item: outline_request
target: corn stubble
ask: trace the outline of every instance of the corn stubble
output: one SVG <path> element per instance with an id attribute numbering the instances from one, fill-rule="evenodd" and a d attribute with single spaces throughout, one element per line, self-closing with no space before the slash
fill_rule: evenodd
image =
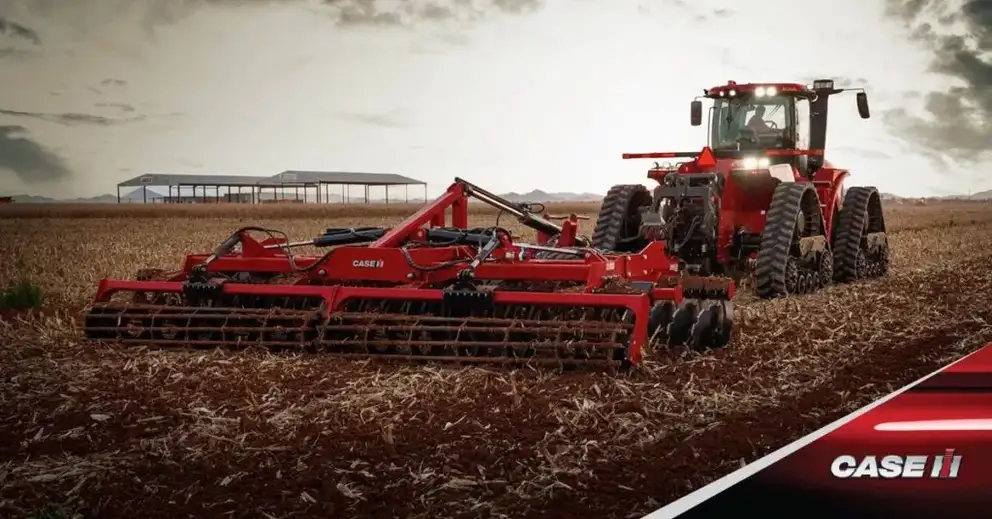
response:
<path id="1" fill-rule="evenodd" d="M 186 253 L 207 251 L 239 225 L 259 222 L 301 239 L 330 227 L 389 225 L 411 212 L 410 206 L 196 206 L 158 207 L 10 206 L 0 216 L 0 285 L 27 278 L 45 290 L 46 304 L 39 317 L 9 312 L 0 323 L 4 360 L 0 366 L 0 460 L 0 515 L 25 518 L 53 504 L 86 517 L 175 517 L 179 515 L 253 517 L 637 517 L 992 340 L 992 310 L 982 296 L 992 292 L 992 204 L 949 202 L 925 205 L 885 205 L 893 252 L 890 276 L 787 300 L 761 301 L 741 294 L 739 333 L 730 349 L 706 354 L 656 348 L 643 368 L 624 376 L 520 370 L 385 365 L 302 355 L 272 355 L 261 351 L 188 353 L 80 345 L 74 322 L 101 278 L 127 276 L 144 267 L 176 268 Z M 575 204 L 548 210 L 595 215 L 596 205 Z M 509 217 L 499 223 L 528 239 L 533 239 Z M 479 226 L 496 223 L 495 213 L 478 213 Z"/>

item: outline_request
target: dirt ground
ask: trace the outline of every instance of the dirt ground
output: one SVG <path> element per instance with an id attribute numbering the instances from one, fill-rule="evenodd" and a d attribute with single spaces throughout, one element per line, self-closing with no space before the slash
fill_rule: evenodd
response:
<path id="1" fill-rule="evenodd" d="M 394 208 L 378 208 L 365 219 L 320 208 L 251 217 L 244 208 L 113 215 L 112 210 L 0 214 L 0 284 L 27 277 L 47 289 L 46 308 L 38 315 L 6 314 L 0 322 L 0 515 L 12 517 L 160 518 L 191 517 L 327 518 L 544 517 L 639 517 L 987 343 L 992 340 L 992 210 L 991 204 L 947 203 L 924 206 L 886 205 L 894 263 L 889 277 L 786 300 L 756 301 L 747 293 L 740 295 L 738 328 L 731 348 L 707 354 L 656 348 L 643 367 L 624 375 L 499 368 L 412 367 L 260 352 L 166 352 L 82 344 L 74 323 L 102 276 L 128 277 L 141 267 L 177 268 L 184 254 L 207 251 L 239 225 L 261 223 L 302 239 L 330 227 L 395 223 Z M 495 216 L 487 213 L 479 225 L 493 224 Z M 596 207 L 566 208 L 593 214 Z"/>

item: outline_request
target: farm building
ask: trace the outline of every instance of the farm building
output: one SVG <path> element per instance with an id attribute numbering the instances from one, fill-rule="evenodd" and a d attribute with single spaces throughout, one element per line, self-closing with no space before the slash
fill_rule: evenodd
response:
<path id="1" fill-rule="evenodd" d="M 197 195 L 192 188 L 182 187 L 173 188 L 169 190 L 170 195 L 163 194 L 160 190 L 146 187 L 141 187 L 120 196 L 119 203 L 183 203 L 187 204 L 194 203 L 252 203 L 252 193 L 222 192 L 218 197 Z"/>
<path id="2" fill-rule="evenodd" d="M 366 203 L 371 202 L 370 187 L 383 188 L 384 202 L 409 201 L 409 185 L 424 186 L 424 199 L 428 198 L 426 182 L 395 174 L 307 171 L 288 170 L 270 177 L 216 175 L 147 174 L 118 183 L 118 203 L 352 203 L 352 187 L 359 186 L 364 188 L 361 199 Z M 126 194 L 121 193 L 122 188 L 136 188 Z M 402 195 L 397 197 L 396 188 L 403 188 Z"/>

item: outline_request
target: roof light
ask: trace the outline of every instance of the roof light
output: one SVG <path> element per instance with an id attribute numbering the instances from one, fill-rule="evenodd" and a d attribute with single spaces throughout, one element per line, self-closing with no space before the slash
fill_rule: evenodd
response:
<path id="1" fill-rule="evenodd" d="M 734 97 L 732 96 L 736 96 L 737 93 L 736 90 L 731 89 L 729 92 L 729 96 Z"/>
<path id="2" fill-rule="evenodd" d="M 758 97 L 764 97 L 766 94 L 766 88 L 764 87 L 760 87 L 760 86 L 755 89 L 755 96 Z"/>
<path id="3" fill-rule="evenodd" d="M 776 87 L 772 86 L 768 86 L 765 90 L 765 95 L 769 97 L 772 97 L 778 94 Z"/>
<path id="4" fill-rule="evenodd" d="M 709 168 L 714 167 L 718 164 L 716 158 L 711 149 L 708 146 L 703 148 L 700 154 L 696 159 L 696 163 L 698 167 L 705 168 Z"/>

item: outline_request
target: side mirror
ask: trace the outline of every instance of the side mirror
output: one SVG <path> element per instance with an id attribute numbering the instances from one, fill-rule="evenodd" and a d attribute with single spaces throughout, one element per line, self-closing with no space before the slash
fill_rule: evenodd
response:
<path id="1" fill-rule="evenodd" d="M 858 92 L 856 95 L 856 101 L 859 114 L 862 119 L 866 119 L 870 118 L 870 111 L 866 92 Z"/>
<path id="2" fill-rule="evenodd" d="M 819 171 L 823 167 L 824 159 L 822 155 L 809 155 L 807 161 L 807 166 L 810 174 L 814 174 Z"/>
<path id="3" fill-rule="evenodd" d="M 700 126 L 702 123 L 702 102 L 698 100 L 691 101 L 691 111 L 690 118 L 692 126 Z"/>

